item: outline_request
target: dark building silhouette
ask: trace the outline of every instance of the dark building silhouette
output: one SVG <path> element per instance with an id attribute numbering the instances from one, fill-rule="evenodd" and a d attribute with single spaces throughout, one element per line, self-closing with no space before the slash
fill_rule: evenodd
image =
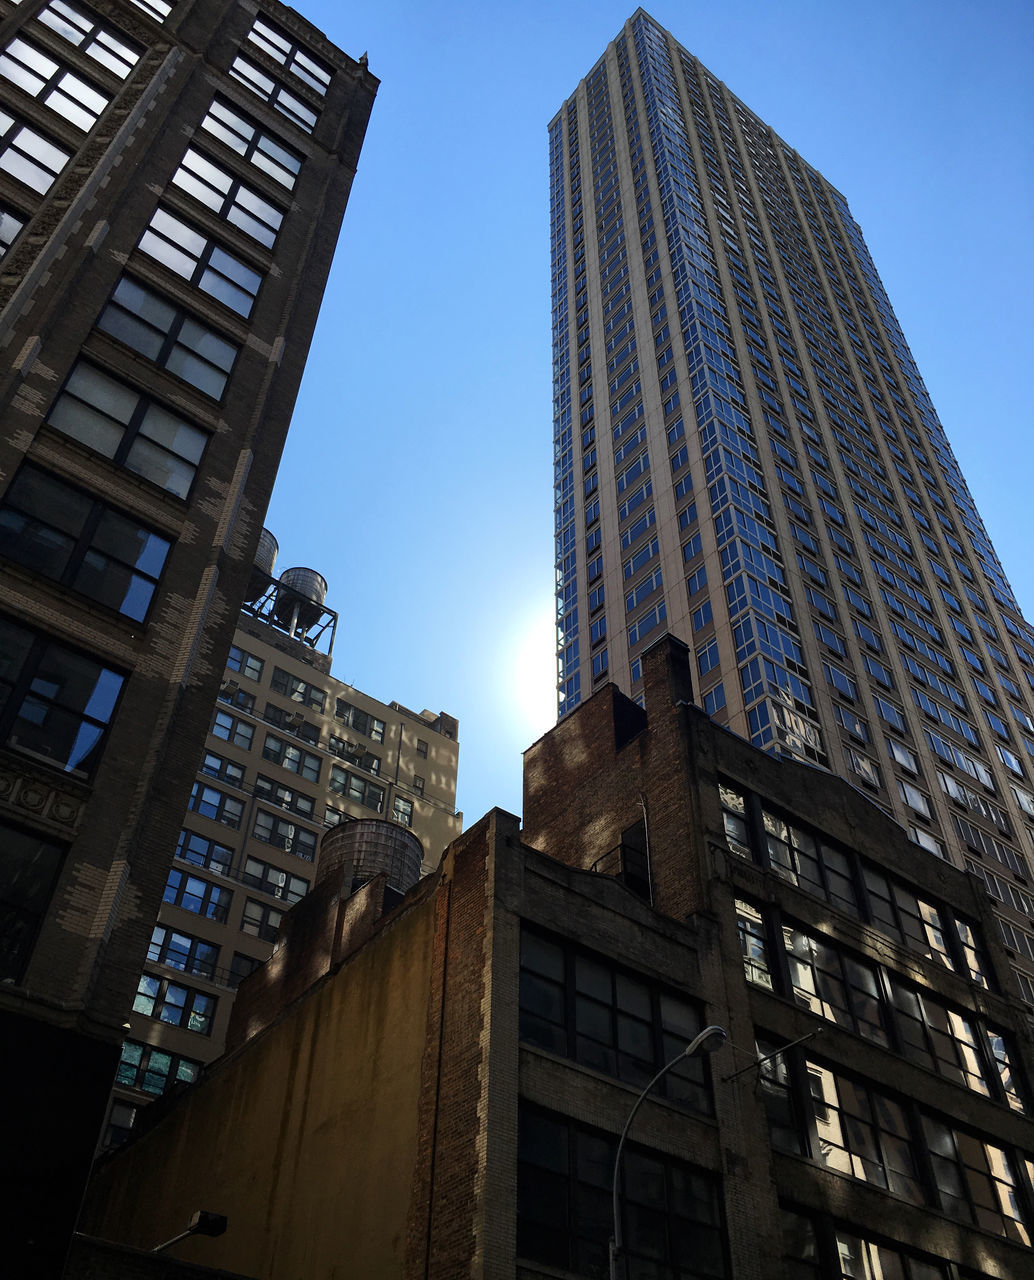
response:
<path id="1" fill-rule="evenodd" d="M 6 1255 L 25 1276 L 57 1274 L 78 1205 L 119 1055 L 129 1011 L 238 615 L 377 84 L 377 80 L 285 5 L 214 0 L 30 0 L 0 6 L 0 405 L 0 1026 L 5 1163 L 0 1195 Z"/>

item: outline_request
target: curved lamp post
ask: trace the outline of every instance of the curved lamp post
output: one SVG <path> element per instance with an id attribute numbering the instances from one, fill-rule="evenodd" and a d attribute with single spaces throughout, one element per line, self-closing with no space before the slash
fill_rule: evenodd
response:
<path id="1" fill-rule="evenodd" d="M 628 1133 L 639 1108 L 659 1081 L 680 1062 L 695 1055 L 701 1049 L 709 1053 L 721 1047 L 727 1037 L 726 1031 L 718 1025 L 710 1025 L 702 1030 L 686 1047 L 682 1052 L 669 1062 L 654 1076 L 640 1093 L 632 1107 L 621 1134 L 615 1158 L 612 1186 L 613 1235 L 610 1243 L 609 1266 L 610 1280 L 618 1280 L 618 1261 L 623 1253 L 623 1243 L 619 1199 L 619 1180 L 622 1154 Z"/>

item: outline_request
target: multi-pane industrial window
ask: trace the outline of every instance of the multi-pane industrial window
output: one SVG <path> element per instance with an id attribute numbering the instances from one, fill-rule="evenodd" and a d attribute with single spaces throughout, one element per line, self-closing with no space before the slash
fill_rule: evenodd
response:
<path id="1" fill-rule="evenodd" d="M 300 900 L 309 890 L 309 881 L 253 857 L 248 856 L 240 878 L 244 884 L 264 891 L 291 904 Z"/>
<path id="2" fill-rule="evenodd" d="M 272 690 L 296 702 L 322 712 L 325 704 L 326 695 L 323 690 L 305 681 L 278 667 L 275 667 L 270 684 Z"/>
<path id="3" fill-rule="evenodd" d="M 178 497 L 187 498 L 207 442 L 206 434 L 134 389 L 81 359 L 76 363 L 65 387 L 50 409 L 47 424 Z"/>
<path id="4" fill-rule="evenodd" d="M 269 777 L 259 774 L 255 780 L 254 793 L 261 798 L 280 807 L 310 818 L 315 815 L 316 803 L 314 798 L 284 785 Z"/>
<path id="5" fill-rule="evenodd" d="M 1018 1184 L 1017 1170 L 1021 1163 L 1034 1170 L 1030 1156 L 1008 1150 L 977 1133 L 958 1129 L 904 1100 L 898 1100 L 849 1075 L 838 1073 L 815 1061 L 803 1059 L 790 1050 L 780 1058 L 783 1079 L 806 1087 L 807 1111 L 793 1114 L 789 1122 L 796 1126 L 800 1149 L 833 1170 L 887 1189 L 917 1204 L 929 1204 L 958 1220 L 969 1221 L 989 1231 L 1029 1246 L 1028 1206 Z M 918 1155 L 917 1133 L 921 1132 L 933 1180 L 928 1180 Z M 771 1109 L 768 1117 L 783 1126 L 787 1121 L 786 1110 Z"/>
<path id="6" fill-rule="evenodd" d="M 263 757 L 302 777 L 312 781 L 319 781 L 322 762 L 319 757 L 268 733 L 263 748 Z"/>
<path id="7" fill-rule="evenodd" d="M 243 914 L 241 928 L 242 932 L 269 942 L 276 942 L 278 929 L 284 913 L 280 910 L 254 900 L 248 899 Z"/>
<path id="8" fill-rule="evenodd" d="M 281 82 L 269 75 L 249 59 L 238 55 L 229 68 L 229 74 L 266 102 L 270 103 L 278 112 L 306 133 L 312 133 L 319 115 L 284 86 Z"/>
<path id="9" fill-rule="evenodd" d="M 785 1255 L 790 1267 L 787 1274 L 797 1280 L 919 1280 L 948 1280 L 948 1263 L 916 1257 L 894 1246 L 874 1241 L 838 1225 L 828 1232 L 817 1232 L 813 1220 L 783 1210 Z"/>
<path id="10" fill-rule="evenodd" d="M 309 830 L 259 808 L 256 812 L 252 836 L 262 842 L 271 844 L 308 861 L 314 861 L 318 840 L 316 834 Z"/>
<path id="11" fill-rule="evenodd" d="M 288 190 L 293 188 L 302 164 L 302 158 L 290 149 L 275 136 L 266 132 L 257 122 L 240 113 L 238 109 L 219 99 L 215 99 L 200 127 Z"/>
<path id="12" fill-rule="evenodd" d="M 32 97 L 38 98 L 65 121 L 86 132 L 90 130 L 111 99 L 84 79 L 68 70 L 44 52 L 20 37 L 15 37 L 0 54 L 0 74 Z"/>
<path id="13" fill-rule="evenodd" d="M 181 829 L 175 852 L 175 857 L 193 865 L 206 868 L 221 874 L 228 874 L 233 860 L 233 849 L 186 829 Z"/>
<path id="14" fill-rule="evenodd" d="M 254 270 L 198 230 L 160 206 L 155 212 L 139 243 L 139 249 L 245 318 L 249 316 L 263 278 L 260 272 Z"/>
<path id="15" fill-rule="evenodd" d="M 163 902 L 223 923 L 225 922 L 232 899 L 232 892 L 200 877 L 194 876 L 173 867 L 169 872 L 163 895 Z"/>
<path id="16" fill-rule="evenodd" d="M 233 644 L 230 649 L 226 663 L 226 667 L 253 680 L 257 680 L 261 678 L 264 666 L 263 660 Z"/>
<path id="17" fill-rule="evenodd" d="M 876 867 L 819 839 L 759 805 L 759 815 L 764 835 L 764 849 L 755 850 L 747 815 L 746 797 L 734 786 L 720 785 L 720 794 L 726 831 L 732 850 L 743 857 L 761 862 L 784 879 L 854 917 L 863 919 L 901 943 L 987 987 L 990 969 L 974 926 L 945 908 L 917 895 L 908 885 L 888 877 Z"/>
<path id="18" fill-rule="evenodd" d="M 211 731 L 214 736 L 247 750 L 251 749 L 254 732 L 254 727 L 246 722 L 225 712 L 217 711 L 214 716 Z"/>
<path id="19" fill-rule="evenodd" d="M 125 678 L 84 653 L 69 648 L 0 615 L 0 743 L 42 759 L 66 772 L 89 776 L 98 762 L 109 724 Z"/>
<path id="20" fill-rule="evenodd" d="M 331 71 L 314 57 L 304 46 L 295 41 L 286 33 L 263 18 L 256 19 L 247 39 L 293 74 L 309 87 L 322 96 L 326 95 L 331 79 Z"/>
<path id="21" fill-rule="evenodd" d="M 209 978 L 214 974 L 219 955 L 219 947 L 193 936 L 159 925 L 153 929 L 147 957 L 150 962 L 164 965 L 171 968 Z"/>
<path id="22" fill-rule="evenodd" d="M 157 22 L 162 22 L 171 12 L 174 6 L 175 0 L 129 0 L 134 5 Z"/>
<path id="23" fill-rule="evenodd" d="M 613 1135 L 578 1124 L 568 1118 L 521 1103 L 518 1119 L 517 1256 L 586 1277 L 607 1275 L 608 1239 L 612 1233 L 611 1188 L 617 1142 Z M 646 1277 L 707 1277 L 718 1280 L 728 1275 L 717 1180 L 705 1171 L 665 1155 L 632 1145 L 625 1148 L 618 1191 L 628 1274 Z"/>
<path id="24" fill-rule="evenodd" d="M 194 812 L 235 829 L 239 828 L 244 813 L 244 802 L 236 797 L 227 794 L 198 782 L 194 782 L 188 808 Z"/>
<path id="25" fill-rule="evenodd" d="M 117 1071 L 116 1084 L 127 1087 L 136 1088 L 158 1096 L 172 1084 L 193 1082 L 199 1075 L 202 1063 L 141 1043 L 128 1040 L 123 1045 L 121 1060 Z"/>
<path id="26" fill-rule="evenodd" d="M 170 546 L 169 540 L 52 475 L 29 464 L 23 465 L 5 494 L 0 509 L 0 552 L 42 575 L 70 587 L 138 622 L 145 619 Z"/>
<path id="27" fill-rule="evenodd" d="M 123 276 L 97 322 L 99 328 L 217 401 L 221 399 L 239 348 L 196 320 L 189 314 L 130 278 Z M 191 460 L 196 464 L 200 453 Z"/>
<path id="28" fill-rule="evenodd" d="M 267 248 L 272 248 L 283 220 L 284 213 L 202 153 L 190 148 L 172 179 L 174 184 Z"/>
<path id="29" fill-rule="evenodd" d="M 702 1028 L 698 1010 L 681 998 L 599 956 L 524 928 L 521 935 L 520 1038 L 639 1087 L 647 1083 L 664 1064 L 672 1060 Z M 702 1057 L 685 1058 L 657 1087 L 669 1098 L 707 1113 L 712 1109 Z"/>
<path id="30" fill-rule="evenodd" d="M 3 872 L 0 882 L 0 981 L 21 981 L 40 923 L 49 903 L 55 882 L 64 857 L 64 851 L 59 845 L 0 821 L 0 856 Z"/>
<path id="31" fill-rule="evenodd" d="M 981 1023 L 974 1015 L 957 1011 L 925 989 L 904 981 L 897 973 L 853 955 L 829 937 L 783 922 L 773 935 L 781 940 L 782 954 L 771 955 L 765 912 L 747 901 L 736 900 L 736 913 L 747 981 L 786 994 L 812 1012 L 876 1043 L 895 1046 L 911 1060 L 949 1079 L 1021 1112 L 1027 1109 L 1004 1034 Z"/>
<path id="32" fill-rule="evenodd" d="M 141 977 L 133 1004 L 133 1011 L 169 1024 L 206 1035 L 210 1034 L 217 1000 L 212 996 L 145 972 Z"/>
<path id="33" fill-rule="evenodd" d="M 379 813 L 383 811 L 385 788 L 334 764 L 331 769 L 330 789 L 338 794 L 345 795 L 352 800 Z"/>
<path id="34" fill-rule="evenodd" d="M 37 16 L 37 20 L 48 27 L 120 79 L 125 79 L 131 72 L 140 57 L 140 50 L 125 38 L 96 21 L 93 15 L 63 0 L 51 0 Z"/>
<path id="35" fill-rule="evenodd" d="M 5 110 L 0 110 L 0 169 L 12 176 L 39 194 L 46 194 L 72 155 L 31 128 L 22 125 Z"/>

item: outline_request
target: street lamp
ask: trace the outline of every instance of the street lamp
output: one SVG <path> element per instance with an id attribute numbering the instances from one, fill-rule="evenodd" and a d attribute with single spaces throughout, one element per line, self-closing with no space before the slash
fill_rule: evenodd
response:
<path id="1" fill-rule="evenodd" d="M 716 1025 L 710 1025 L 703 1030 L 688 1044 L 684 1050 L 668 1063 L 654 1076 L 640 1093 L 632 1107 L 621 1134 L 615 1158 L 612 1185 L 613 1235 L 610 1242 L 609 1269 L 610 1280 L 618 1280 L 618 1260 L 623 1254 L 623 1245 L 619 1199 L 619 1182 L 621 1159 L 627 1135 L 639 1108 L 659 1081 L 680 1062 L 693 1056 L 701 1049 L 708 1053 L 720 1048 L 727 1038 L 726 1030 Z"/>

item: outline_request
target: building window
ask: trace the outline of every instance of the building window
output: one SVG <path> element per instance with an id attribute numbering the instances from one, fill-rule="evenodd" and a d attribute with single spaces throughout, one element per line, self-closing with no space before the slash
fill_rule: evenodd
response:
<path id="1" fill-rule="evenodd" d="M 120 79 L 125 79 L 131 72 L 139 59 L 141 51 L 121 36 L 97 22 L 92 15 L 63 0 L 52 0 L 37 16 L 37 20 L 48 27 Z"/>
<path id="2" fill-rule="evenodd" d="M 956 1220 L 969 1221 L 983 1229 L 1029 1246 L 1031 1242 L 1029 1229 L 1021 1213 L 1013 1162 L 1008 1152 L 977 1135 L 955 1129 L 925 1114 L 921 1121 L 928 1146 L 941 1210 Z"/>
<path id="3" fill-rule="evenodd" d="M 163 926 L 154 926 L 147 957 L 150 962 L 211 979 L 214 974 L 219 955 L 219 948 L 205 941 Z"/>
<path id="4" fill-rule="evenodd" d="M 203 756 L 199 772 L 205 776 L 223 780 L 235 787 L 243 787 L 245 772 L 243 766 L 208 750 Z"/>
<path id="5" fill-rule="evenodd" d="M 64 850 L 58 845 L 0 821 L 0 981 L 21 982 L 42 919 L 47 909 L 64 857 Z"/>
<path id="6" fill-rule="evenodd" d="M 331 80 L 331 70 L 319 61 L 302 45 L 295 41 L 286 33 L 263 18 L 256 19 L 247 39 L 321 96 L 325 96 Z"/>
<path id="7" fill-rule="evenodd" d="M 213 996 L 146 973 L 141 976 L 133 1004 L 134 1011 L 162 1022 L 205 1035 L 210 1035 L 217 1001 Z"/>
<path id="8" fill-rule="evenodd" d="M 249 899 L 246 904 L 242 920 L 241 929 L 244 934 L 257 937 L 267 942 L 275 942 L 284 912 L 254 900 Z"/>
<path id="9" fill-rule="evenodd" d="M 235 952 L 231 962 L 228 978 L 228 984 L 232 990 L 236 990 L 241 982 L 261 965 L 261 961 L 249 955 Z"/>
<path id="10" fill-rule="evenodd" d="M 608 959 L 523 928 L 521 937 L 520 1034 L 523 1040 L 637 1086 L 645 1085 L 663 1065 L 675 1057 L 703 1027 L 698 1011 L 679 996 L 612 964 Z M 704 1058 L 696 1056 L 683 1062 L 665 1077 L 658 1089 L 667 1097 L 708 1114 L 712 1110 Z"/>
<path id="11" fill-rule="evenodd" d="M 179 1083 L 191 1083 L 197 1079 L 201 1069 L 202 1063 L 144 1044 L 128 1040 L 124 1044 L 116 1078 L 117 1085 L 138 1089 L 159 1096 L 171 1085 Z"/>
<path id="12" fill-rule="evenodd" d="M 239 348 L 204 325 L 184 310 L 130 278 L 123 276 L 97 322 L 99 328 L 213 399 L 221 400 Z M 164 442 L 171 433 L 167 431 L 155 437 Z"/>
<path id="13" fill-rule="evenodd" d="M 307 861 L 314 861 L 318 840 L 314 832 L 259 808 L 256 812 L 252 834 L 255 839 L 278 847 Z"/>
<path id="14" fill-rule="evenodd" d="M 270 686 L 273 691 L 305 706 L 323 712 L 325 705 L 326 695 L 324 691 L 316 686 L 312 685 L 280 668 L 275 666 Z"/>
<path id="15" fill-rule="evenodd" d="M 232 897 L 231 892 L 204 879 L 173 868 L 169 871 L 162 901 L 224 924 L 227 918 Z"/>
<path id="16" fill-rule="evenodd" d="M 279 807 L 310 818 L 314 817 L 316 808 L 315 798 L 278 783 L 277 781 L 264 775 L 258 774 L 255 780 L 254 794 L 262 799 Z"/>
<path id="17" fill-rule="evenodd" d="M 188 806 L 189 810 L 234 829 L 239 829 L 243 817 L 244 805 L 243 801 L 199 782 L 194 782 Z"/>
<path id="18" fill-rule="evenodd" d="M 424 759 L 428 758 L 428 743 L 424 740 L 418 738 L 416 746 L 416 752 L 417 756 Z"/>
<path id="19" fill-rule="evenodd" d="M 0 552 L 17 562 L 135 620 L 142 621 L 146 618 L 171 542 L 114 509 L 28 463 L 22 467 L 5 494 L 0 511 Z"/>
<path id="20" fill-rule="evenodd" d="M 250 316 L 263 276 L 193 227 L 159 205 L 137 247 L 163 265 L 243 317 Z"/>
<path id="21" fill-rule="evenodd" d="M 0 110 L 0 169 L 41 195 L 47 192 L 70 159 L 71 154 L 34 130 L 21 124 L 5 110 Z"/>
<path id="22" fill-rule="evenodd" d="M 217 98 L 213 102 L 201 127 L 251 164 L 289 190 L 293 189 L 302 165 L 302 158 L 274 135 L 268 133 L 255 121 L 239 112 L 237 108 Z"/>
<path id="23" fill-rule="evenodd" d="M 319 756 L 267 733 L 262 753 L 264 758 L 277 764 L 287 770 L 313 782 L 319 782 L 322 761 Z"/>
<path id="24" fill-rule="evenodd" d="M 385 788 L 335 765 L 331 769 L 330 786 L 331 790 L 379 813 L 383 811 Z"/>
<path id="25" fill-rule="evenodd" d="M 372 716 L 368 713 L 342 699 L 337 699 L 336 703 L 335 718 L 362 735 L 370 737 L 374 742 L 384 742 L 385 722 Z M 421 755 L 419 739 L 416 754 Z M 424 743 L 424 757 L 428 744 Z"/>
<path id="26" fill-rule="evenodd" d="M 319 745 L 321 731 L 317 725 L 306 720 L 300 712 L 288 710 L 267 702 L 263 714 L 264 720 L 312 745 Z"/>
<path id="27" fill-rule="evenodd" d="M 297 902 L 309 891 L 309 881 L 255 858 L 249 856 L 246 860 L 244 869 L 241 873 L 241 879 L 244 884 L 268 893 L 290 904 Z"/>
<path id="28" fill-rule="evenodd" d="M 425 790 L 425 779 L 418 775 L 414 775 L 412 784 L 414 792 L 419 796 L 424 796 Z"/>
<path id="29" fill-rule="evenodd" d="M 111 99 L 89 82 L 69 71 L 40 49 L 19 37 L 14 37 L 0 55 L 0 75 L 31 96 L 40 100 L 63 120 L 84 132 L 90 131 Z"/>
<path id="30" fill-rule="evenodd" d="M 333 754 L 345 760 L 352 765 L 376 776 L 380 774 L 381 758 L 365 750 L 362 746 L 347 741 L 334 735 L 330 735 L 327 749 Z"/>
<path id="31" fill-rule="evenodd" d="M 112 1148 L 123 1144 L 129 1137 L 136 1119 L 137 1108 L 131 1104 L 120 1100 L 114 1100 L 111 1105 L 103 1143 L 104 1148 Z"/>
<path id="32" fill-rule="evenodd" d="M 251 749 L 254 732 L 254 727 L 246 722 L 225 712 L 216 711 L 210 731 L 212 735 L 247 750 Z"/>
<path id="33" fill-rule="evenodd" d="M 792 925 L 784 925 L 782 930 L 793 997 L 799 1005 L 876 1043 L 885 1045 L 889 1044 L 880 992 L 875 971 L 872 966 L 843 952 L 833 944 Z"/>
<path id="34" fill-rule="evenodd" d="M 308 106 L 280 82 L 265 72 L 249 59 L 238 55 L 229 68 L 229 74 L 264 101 L 268 102 L 281 114 L 304 132 L 312 133 L 319 114 Z"/>
<path id="35" fill-rule="evenodd" d="M 24 218 L 17 216 L 6 207 L 0 206 L 0 259 L 4 256 L 24 227 L 25 223 Z M 0 166 L 2 166 L 2 156 L 0 156 Z"/>
<path id="36" fill-rule="evenodd" d="M 920 1258 L 891 1245 L 875 1242 L 838 1225 L 828 1231 L 817 1231 L 814 1221 L 787 1210 L 783 1210 L 785 1255 L 794 1265 L 787 1273 L 802 1280 L 818 1280 L 822 1277 L 858 1277 L 870 1280 L 881 1277 L 897 1280 L 948 1280 L 948 1264 L 940 1259 Z"/>
<path id="37" fill-rule="evenodd" d="M 187 829 L 182 829 L 179 835 L 174 857 L 196 866 L 205 868 L 224 875 L 229 873 L 233 858 L 234 851 L 230 847 L 222 845 Z"/>
<path id="38" fill-rule="evenodd" d="M 49 425 L 179 498 L 187 498 L 208 440 L 206 433 L 172 413 L 139 392 L 80 359 L 46 418 Z"/>
<path id="39" fill-rule="evenodd" d="M 284 217 L 283 212 L 201 152 L 189 147 L 180 166 L 173 176 L 172 182 L 222 218 L 267 248 L 272 248 Z"/>
<path id="40" fill-rule="evenodd" d="M 87 655 L 50 640 L 0 615 L 0 743 L 40 759 L 68 773 L 87 776 L 95 771 L 125 678 Z"/>
<path id="41" fill-rule="evenodd" d="M 225 681 L 220 688 L 217 696 L 219 700 L 247 713 L 253 713 L 255 704 L 255 695 L 241 689 L 236 681 Z"/>
<path id="42" fill-rule="evenodd" d="M 392 819 L 408 828 L 412 828 L 413 808 L 412 800 L 396 795 L 393 801 Z"/>
<path id="43" fill-rule="evenodd" d="M 608 1238 L 611 1233 L 611 1185 L 617 1142 L 614 1136 L 521 1102 L 518 1119 L 517 1256 L 586 1277 L 607 1275 Z M 686 1275 L 685 1259 L 693 1258 L 693 1274 L 720 1280 L 728 1274 L 717 1181 L 712 1175 L 676 1159 L 629 1144 L 623 1155 L 619 1196 L 629 1274 L 648 1276 Z"/>
<path id="44" fill-rule="evenodd" d="M 226 664 L 228 669 L 244 676 L 249 679 L 257 681 L 261 679 L 264 666 L 263 660 L 233 644 L 230 649 Z"/>

